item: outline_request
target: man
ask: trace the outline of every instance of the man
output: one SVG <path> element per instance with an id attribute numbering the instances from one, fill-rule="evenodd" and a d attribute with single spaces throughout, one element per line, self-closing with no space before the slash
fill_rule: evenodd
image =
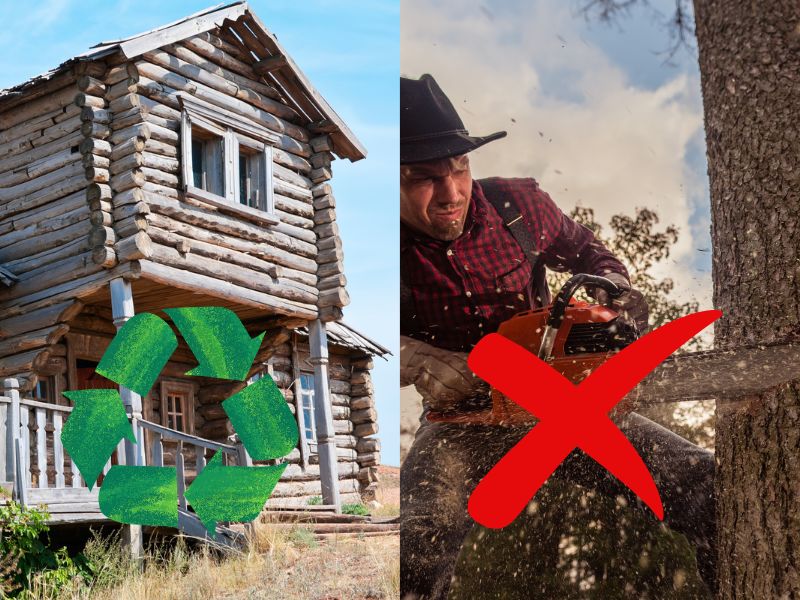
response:
<path id="1" fill-rule="evenodd" d="M 606 276 L 625 291 L 612 305 L 623 319 L 644 329 L 647 321 L 647 305 L 640 293 L 631 288 L 625 266 L 586 229 L 563 214 L 533 179 L 472 179 L 467 153 L 507 134 L 503 131 L 484 137 L 470 136 L 448 98 L 429 74 L 417 80 L 401 78 L 401 385 L 414 385 L 423 397 L 424 413 L 415 440 L 401 471 L 401 596 L 405 598 L 446 598 L 459 549 L 472 523 L 466 508 L 468 496 L 480 480 L 528 429 L 426 422 L 427 410 L 459 410 L 486 396 L 487 388 L 466 366 L 467 353 L 481 338 L 517 312 L 549 304 L 544 268 Z M 618 424 L 650 468 L 662 496 L 666 522 L 694 542 L 702 576 L 711 589 L 715 587 L 713 456 L 634 412 L 618 419 Z M 633 498 L 628 490 L 584 454 L 575 450 L 554 475 L 611 495 Z M 594 291 L 597 302 L 610 303 L 604 290 Z"/>

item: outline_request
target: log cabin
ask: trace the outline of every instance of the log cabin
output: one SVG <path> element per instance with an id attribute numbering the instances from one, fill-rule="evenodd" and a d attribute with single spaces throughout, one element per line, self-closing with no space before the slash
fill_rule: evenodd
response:
<path id="1" fill-rule="evenodd" d="M 0 377 L 6 381 L 0 400 L 0 479 L 22 502 L 47 504 L 54 523 L 103 520 L 97 505 L 97 486 L 90 492 L 59 440 L 71 407 L 61 391 L 118 386 L 93 370 L 117 330 L 137 312 L 152 312 L 168 320 L 164 308 L 187 306 L 225 306 L 236 313 L 251 335 L 267 332 L 247 381 L 269 373 L 283 391 L 301 432 L 299 446 L 283 460 L 290 462 L 266 508 L 315 505 L 335 512 L 374 490 L 380 448 L 370 372 L 373 356 L 385 356 L 389 351 L 342 323 L 342 309 L 348 302 L 335 200 L 330 183 L 333 159 L 362 160 L 367 151 L 246 3 L 238 2 L 204 11 L 146 33 L 98 45 L 42 75 L 0 92 Z M 223 452 L 228 464 L 249 463 L 220 403 L 248 383 L 184 375 L 196 362 L 176 329 L 179 345 L 151 391 L 144 398 L 123 387 L 119 390 L 139 443 L 122 442 L 107 464 L 178 465 L 179 508 L 186 520 L 192 513 L 181 493 L 215 452 Z"/>

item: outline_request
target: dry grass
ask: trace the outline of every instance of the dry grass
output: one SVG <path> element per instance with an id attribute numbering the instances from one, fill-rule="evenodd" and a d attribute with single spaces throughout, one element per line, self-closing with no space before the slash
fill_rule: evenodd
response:
<path id="1" fill-rule="evenodd" d="M 370 509 L 370 515 L 377 517 L 391 517 L 398 516 L 400 511 L 400 489 L 399 468 L 385 465 L 378 466 L 379 485 L 374 498 L 382 505 L 378 508 L 374 509 Z"/>
<path id="2" fill-rule="evenodd" d="M 307 529 L 278 530 L 268 525 L 259 525 L 247 551 L 222 556 L 203 547 L 191 552 L 181 543 L 167 554 L 150 553 L 147 558 L 143 572 L 131 571 L 119 560 L 122 550 L 118 544 L 105 549 L 101 555 L 109 570 L 106 574 L 107 584 L 89 589 L 83 586 L 71 593 L 52 595 L 40 588 L 34 597 L 48 597 L 101 600 L 200 600 L 223 599 L 230 600 L 261 599 L 358 600 L 399 598 L 399 535 L 357 538 L 337 538 L 318 543 Z"/>
<path id="3" fill-rule="evenodd" d="M 335 598 L 340 599 L 393 598 L 399 596 L 399 536 L 333 540 L 318 544 L 306 533 L 278 531 L 266 525 L 258 527 L 255 543 L 248 553 L 221 560 L 203 551 L 189 557 L 179 568 L 166 572 L 155 565 L 141 576 L 129 577 L 123 584 L 95 597 L 99 600 L 168 600 L 199 600 L 216 598 L 237 599 L 253 598 L 282 600 L 286 598 L 309 599 Z"/>

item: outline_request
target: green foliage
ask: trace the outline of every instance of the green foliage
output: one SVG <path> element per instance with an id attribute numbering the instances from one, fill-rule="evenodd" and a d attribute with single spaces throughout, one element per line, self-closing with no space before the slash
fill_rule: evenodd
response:
<path id="1" fill-rule="evenodd" d="M 49 597 L 79 578 L 89 579 L 91 574 L 85 559 L 79 555 L 74 559 L 69 556 L 65 547 L 55 551 L 48 547 L 47 538 L 48 527 L 46 523 L 49 517 L 46 510 L 23 506 L 16 502 L 12 501 L 0 507 L 0 556 L 4 558 L 0 562 L 0 591 L 9 597 L 18 598 Z M 33 589 L 51 591 L 44 595 L 40 591 L 34 594 Z"/>
<path id="2" fill-rule="evenodd" d="M 610 221 L 611 236 L 606 236 L 601 225 L 596 222 L 594 212 L 591 208 L 576 206 L 570 214 L 573 219 L 592 230 L 596 237 L 624 263 L 630 275 L 632 285 L 644 294 L 649 306 L 649 324 L 653 329 L 680 317 L 698 311 L 697 301 L 678 302 L 669 298 L 675 283 L 669 278 L 657 279 L 648 271 L 655 265 L 669 258 L 671 248 L 678 240 L 679 230 L 670 224 L 661 231 L 654 230 L 659 221 L 657 213 L 647 208 L 638 208 L 634 217 L 620 214 L 612 217 Z M 715 423 L 713 401 L 657 405 L 638 411 L 642 414 L 704 448 L 713 448 Z M 687 352 L 707 349 L 702 339 L 696 336 L 678 352 Z M 555 291 L 561 287 L 570 275 L 557 273 L 549 275 L 551 288 Z"/>
<path id="3" fill-rule="evenodd" d="M 311 506 L 322 505 L 323 500 L 321 496 L 313 496 L 308 500 L 307 504 Z"/>
<path id="4" fill-rule="evenodd" d="M 345 514 L 365 516 L 369 515 L 369 511 L 365 505 L 360 503 L 356 503 L 352 504 L 346 504 L 342 505 L 342 513 Z"/>
<path id="5" fill-rule="evenodd" d="M 312 548 L 317 546 L 318 542 L 312 531 L 304 527 L 298 527 L 291 532 L 290 539 L 296 544 L 301 547 Z"/>
<path id="6" fill-rule="evenodd" d="M 679 317 L 698 311 L 697 301 L 680 302 L 670 299 L 669 295 L 675 287 L 671 278 L 657 279 L 648 271 L 656 264 L 669 258 L 671 247 L 677 242 L 679 231 L 675 226 L 669 225 L 662 231 L 653 230 L 659 222 L 658 213 L 646 208 L 638 208 L 634 217 L 620 214 L 612 216 L 610 223 L 611 236 L 605 236 L 602 226 L 596 222 L 593 209 L 577 205 L 570 214 L 573 219 L 592 230 L 596 237 L 623 262 L 628 270 L 632 285 L 644 295 L 648 303 L 650 314 L 649 323 L 651 328 L 656 328 Z M 565 274 L 556 274 L 550 281 L 551 289 L 556 290 L 565 282 L 569 275 Z M 687 350 L 701 350 L 702 343 L 698 338 L 686 345 Z"/>

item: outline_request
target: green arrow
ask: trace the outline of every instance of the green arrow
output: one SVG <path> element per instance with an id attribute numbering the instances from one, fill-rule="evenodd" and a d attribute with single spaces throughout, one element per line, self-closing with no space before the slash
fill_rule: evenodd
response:
<path id="1" fill-rule="evenodd" d="M 63 395 L 74 403 L 74 407 L 62 431 L 61 438 L 63 445 L 78 468 L 88 487 L 91 490 L 99 474 L 121 439 L 126 438 L 135 444 L 135 437 L 117 389 L 92 389 L 85 390 L 63 392 Z"/>
<path id="2" fill-rule="evenodd" d="M 97 373 L 145 397 L 162 369 L 177 346 L 176 336 L 168 324 L 158 316 L 148 313 L 140 313 L 128 320 L 114 337 L 96 369 Z"/>
<path id="3" fill-rule="evenodd" d="M 256 519 L 286 467 L 286 463 L 277 465 L 252 467 L 222 465 L 222 452 L 217 452 L 185 492 L 185 496 L 212 537 L 216 535 L 216 521 L 248 522 Z"/>
<path id="4" fill-rule="evenodd" d="M 202 376 L 242 381 L 246 379 L 250 367 L 261 344 L 264 333 L 251 339 L 235 312 L 223 307 L 190 307 L 182 308 L 165 309 L 188 344 L 198 362 L 198 366 L 186 373 L 187 375 Z"/>
<path id="5" fill-rule="evenodd" d="M 131 466 L 115 465 L 107 473 L 100 488 L 99 497 L 100 510 L 108 518 L 121 523 L 161 526 L 178 527 L 176 467 Z"/>
<path id="6" fill-rule="evenodd" d="M 255 460 L 267 460 L 285 456 L 297 445 L 299 437 L 297 424 L 283 395 L 269 375 L 265 374 L 261 379 L 224 401 L 222 405 L 244 446 Z"/>

